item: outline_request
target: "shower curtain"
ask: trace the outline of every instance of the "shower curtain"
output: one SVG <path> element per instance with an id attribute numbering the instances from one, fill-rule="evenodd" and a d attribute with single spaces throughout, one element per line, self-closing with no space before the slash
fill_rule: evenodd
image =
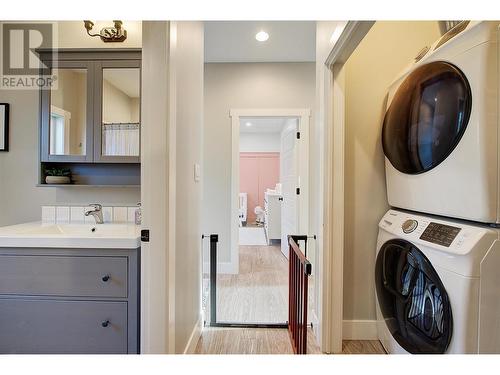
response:
<path id="1" fill-rule="evenodd" d="M 137 123 L 105 123 L 103 126 L 103 151 L 104 155 L 125 156 L 139 156 L 140 139 L 139 124 Z"/>

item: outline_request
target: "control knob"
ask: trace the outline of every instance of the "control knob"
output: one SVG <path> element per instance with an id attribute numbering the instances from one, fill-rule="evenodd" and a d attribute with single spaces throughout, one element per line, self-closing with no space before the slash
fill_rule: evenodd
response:
<path id="1" fill-rule="evenodd" d="M 402 229 L 405 234 L 408 234 L 412 232 L 417 228 L 418 224 L 418 223 L 416 220 L 412 219 L 407 219 L 402 225 Z"/>

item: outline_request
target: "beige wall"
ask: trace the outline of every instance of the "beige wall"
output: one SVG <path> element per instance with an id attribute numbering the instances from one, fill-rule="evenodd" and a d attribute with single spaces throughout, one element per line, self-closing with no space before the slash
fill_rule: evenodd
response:
<path id="1" fill-rule="evenodd" d="M 137 98 L 132 98 L 108 81 L 103 79 L 103 122 L 117 123 L 119 122 L 123 123 L 134 122 L 134 116 L 136 120 L 138 116 L 139 104 Z"/>
<path id="2" fill-rule="evenodd" d="M 140 188 L 65 188 L 37 187 L 39 166 L 39 121 L 38 117 L 39 105 L 39 92 L 32 90 L 0 90 L 0 102 L 10 103 L 10 119 L 9 152 L 0 152 L 0 205 L 1 209 L 0 218 L 0 226 L 36 220 L 41 220 L 41 205 L 74 204 L 86 204 L 94 202 L 117 205 L 135 205 L 140 199 Z M 132 47 L 136 48 L 141 46 L 141 35 L 140 22 L 131 23 L 128 42 L 114 46 L 104 43 L 96 38 L 91 38 L 81 33 L 80 26 L 84 33 L 83 21 L 66 21 L 59 24 L 59 39 L 61 47 L 93 47 L 98 48 L 121 47 Z"/>
<path id="3" fill-rule="evenodd" d="M 345 189 L 345 237 L 344 270 L 344 320 L 371 320 L 375 318 L 374 264 L 379 221 L 388 208 L 385 184 L 384 158 L 380 138 L 382 123 L 385 110 L 386 93 L 389 85 L 425 45 L 429 45 L 440 36 L 438 22 L 377 22 L 362 41 L 345 65 L 346 99 Z"/>
<path id="4" fill-rule="evenodd" d="M 230 109 L 269 108 L 307 108 L 314 109 L 315 99 L 315 63 L 207 63 L 205 67 L 205 80 L 204 99 L 205 117 L 203 145 L 204 176 L 203 193 L 203 214 L 202 229 L 204 233 L 219 233 L 219 262 L 224 263 L 230 261 L 230 225 L 231 209 L 230 205 L 231 193 L 231 125 L 229 114 Z M 314 122 L 314 112 L 310 123 Z"/>

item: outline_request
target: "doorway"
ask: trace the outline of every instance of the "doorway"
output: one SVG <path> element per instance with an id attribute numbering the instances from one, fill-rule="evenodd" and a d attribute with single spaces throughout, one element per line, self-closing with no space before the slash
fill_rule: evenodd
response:
<path id="1" fill-rule="evenodd" d="M 231 208 L 232 212 L 231 227 L 231 272 L 225 267 L 218 267 L 215 283 L 209 284 L 216 289 L 216 321 L 210 325 L 286 327 L 288 317 L 288 234 L 307 233 L 308 217 L 308 132 L 310 109 L 288 110 L 248 109 L 244 110 L 231 110 L 232 135 Z M 210 256 L 205 250 L 205 257 Z"/>

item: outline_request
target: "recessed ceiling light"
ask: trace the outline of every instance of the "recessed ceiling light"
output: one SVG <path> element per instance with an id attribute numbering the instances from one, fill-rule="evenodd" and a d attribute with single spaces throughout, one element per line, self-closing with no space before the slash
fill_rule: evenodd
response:
<path id="1" fill-rule="evenodd" d="M 252 123 L 250 122 L 246 122 L 246 124 L 244 124 L 248 127 L 252 126 Z"/>
<path id="2" fill-rule="evenodd" d="M 256 40 L 262 42 L 267 41 L 269 39 L 269 35 L 268 33 L 264 31 L 259 31 L 255 36 Z"/>

